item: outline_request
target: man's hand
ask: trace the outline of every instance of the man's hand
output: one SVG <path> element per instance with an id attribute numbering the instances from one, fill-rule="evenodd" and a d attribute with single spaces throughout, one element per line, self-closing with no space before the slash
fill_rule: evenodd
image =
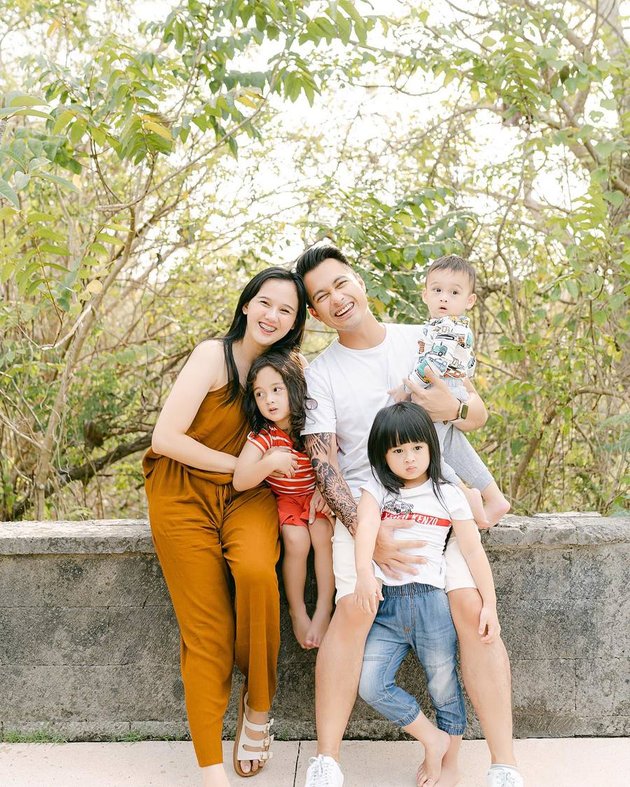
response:
<path id="1" fill-rule="evenodd" d="M 411 400 L 425 409 L 433 422 L 444 421 L 450 421 L 455 419 L 459 410 L 459 402 L 442 378 L 437 377 L 434 373 L 427 369 L 425 375 L 432 385 L 428 388 L 424 388 L 411 380 L 405 380 L 404 382 L 411 392 Z"/>
<path id="2" fill-rule="evenodd" d="M 406 573 L 416 573 L 418 565 L 427 563 L 427 559 L 419 555 L 411 554 L 408 550 L 421 548 L 426 546 L 426 542 L 419 540 L 411 540 L 402 542 L 395 539 L 394 531 L 399 528 L 407 528 L 412 527 L 414 523 L 409 520 L 388 519 L 381 522 L 374 552 L 374 560 L 386 575 L 397 580 Z"/>
<path id="3" fill-rule="evenodd" d="M 328 518 L 334 528 L 335 517 L 334 513 L 319 490 L 315 488 L 309 508 L 309 515 L 308 524 L 312 525 L 318 516 L 322 516 Z"/>

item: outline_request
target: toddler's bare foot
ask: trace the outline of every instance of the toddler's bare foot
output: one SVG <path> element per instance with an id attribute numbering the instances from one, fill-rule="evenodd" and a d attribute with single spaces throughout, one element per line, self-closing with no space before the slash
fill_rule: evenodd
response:
<path id="1" fill-rule="evenodd" d="M 417 787 L 436 787 L 441 773 L 442 761 L 450 745 L 450 737 L 446 732 L 436 729 L 429 738 L 425 738 L 423 741 L 425 752 L 425 758 L 418 770 L 416 779 Z"/>
<path id="2" fill-rule="evenodd" d="M 508 513 L 510 509 L 510 503 L 501 495 L 485 502 L 484 506 L 485 516 L 488 522 L 488 526 L 492 526 L 498 523 L 502 517 L 504 515 Z"/>
<path id="3" fill-rule="evenodd" d="M 464 493 L 471 510 L 473 516 L 479 528 L 487 528 L 492 526 L 492 523 L 487 520 L 487 514 L 484 505 L 481 493 L 477 488 L 469 488 L 462 485 L 460 487 Z"/>
<path id="4" fill-rule="evenodd" d="M 312 623 L 305 608 L 302 610 L 290 610 L 290 615 L 294 634 L 301 647 L 305 649 L 310 649 L 314 646 L 307 643 L 308 634 Z"/>
<path id="5" fill-rule="evenodd" d="M 306 647 L 318 648 L 321 643 L 329 625 L 332 613 L 332 609 L 322 609 L 316 608 L 308 631 L 306 637 Z"/>
<path id="6" fill-rule="evenodd" d="M 406 390 L 404 385 L 401 385 L 388 391 L 388 393 L 396 403 L 406 401 L 410 401 L 411 396 L 408 390 Z"/>

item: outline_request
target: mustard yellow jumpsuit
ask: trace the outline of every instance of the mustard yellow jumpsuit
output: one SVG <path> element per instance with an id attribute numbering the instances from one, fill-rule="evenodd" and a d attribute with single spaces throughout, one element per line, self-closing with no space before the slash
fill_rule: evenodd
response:
<path id="1" fill-rule="evenodd" d="M 142 461 L 153 539 L 179 625 L 181 637 L 181 666 L 189 725 L 198 763 L 202 767 L 222 762 L 222 722 L 228 704 L 234 660 L 245 677 L 249 692 L 248 705 L 255 711 L 269 710 L 275 692 L 279 634 L 279 598 L 275 566 L 279 556 L 277 507 L 271 491 L 263 486 L 238 493 L 232 488 L 232 475 L 195 469 L 149 450 Z M 210 448 L 238 456 L 247 436 L 248 428 L 242 405 L 242 393 L 233 403 L 228 401 L 228 385 L 206 395 L 187 434 Z M 228 574 L 232 575 L 235 587 L 235 601 L 230 596 Z"/>

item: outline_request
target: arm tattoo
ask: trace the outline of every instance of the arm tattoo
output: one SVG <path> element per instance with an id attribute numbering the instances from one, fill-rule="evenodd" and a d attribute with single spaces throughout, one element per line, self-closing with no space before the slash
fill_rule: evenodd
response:
<path id="1" fill-rule="evenodd" d="M 304 436 L 305 451 L 310 458 L 315 473 L 317 485 L 329 506 L 337 515 L 349 531 L 354 534 L 357 522 L 357 506 L 347 485 L 335 463 L 331 462 L 332 455 L 335 449 L 334 442 L 334 433 L 321 433 Z"/>

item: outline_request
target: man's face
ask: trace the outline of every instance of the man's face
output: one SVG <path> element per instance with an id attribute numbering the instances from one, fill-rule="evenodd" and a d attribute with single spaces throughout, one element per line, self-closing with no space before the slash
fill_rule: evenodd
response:
<path id="1" fill-rule="evenodd" d="M 369 313 L 369 309 L 364 282 L 354 273 L 350 267 L 334 259 L 326 259 L 303 277 L 310 303 L 313 305 L 309 309 L 310 313 L 329 327 L 340 333 L 351 331 L 361 327 L 365 315 Z"/>

